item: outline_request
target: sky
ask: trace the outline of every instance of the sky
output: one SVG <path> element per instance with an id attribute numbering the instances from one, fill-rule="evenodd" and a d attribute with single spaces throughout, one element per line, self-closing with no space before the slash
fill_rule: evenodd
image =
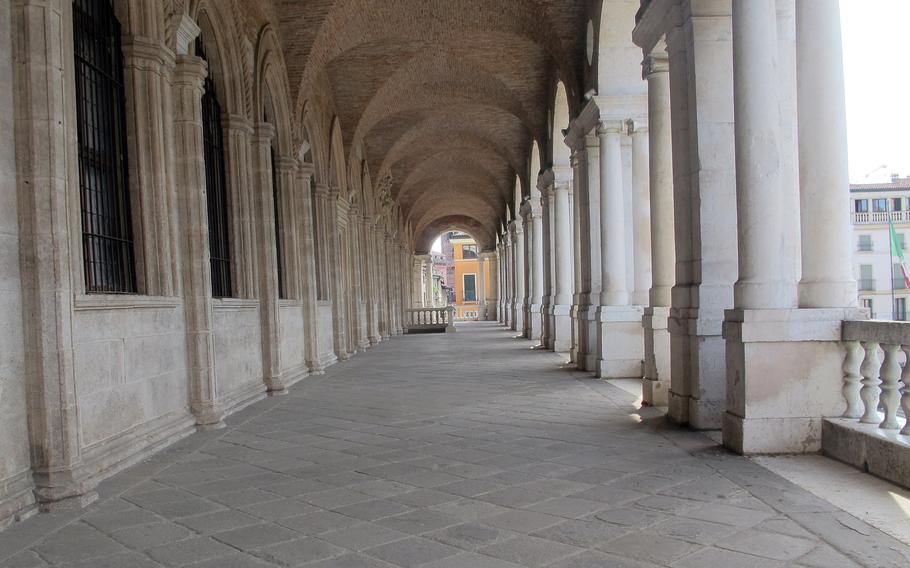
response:
<path id="1" fill-rule="evenodd" d="M 910 46 L 910 0 L 841 0 L 848 130 L 850 180 L 854 183 L 866 183 L 888 180 L 891 172 L 910 177 L 910 68 L 907 64 L 907 51 Z"/>

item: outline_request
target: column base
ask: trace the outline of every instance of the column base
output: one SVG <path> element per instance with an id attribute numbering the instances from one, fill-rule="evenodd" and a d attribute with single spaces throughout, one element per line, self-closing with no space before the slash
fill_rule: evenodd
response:
<path id="1" fill-rule="evenodd" d="M 698 309 L 686 308 L 671 308 L 668 323 L 670 338 L 670 391 L 668 411 L 668 419 L 679 424 L 687 424 L 694 429 L 705 430 L 721 429 L 725 407 L 726 376 L 725 345 L 721 332 L 723 321 L 703 318 Z"/>
<path id="2" fill-rule="evenodd" d="M 581 362 L 583 365 L 583 369 L 592 373 L 597 373 L 598 352 L 599 346 L 598 337 L 600 324 L 597 314 L 597 306 L 589 305 L 582 315 L 582 323 L 585 329 L 584 334 L 585 343 L 584 352 L 584 358 Z"/>
<path id="3" fill-rule="evenodd" d="M 557 304 L 552 307 L 552 331 L 551 344 L 547 347 L 558 353 L 568 353 L 571 347 L 571 333 L 572 323 L 570 314 L 571 306 Z"/>
<path id="4" fill-rule="evenodd" d="M 643 404 L 651 406 L 666 407 L 669 403 L 670 373 L 670 336 L 668 327 L 669 307 L 649 307 L 644 310 L 642 321 L 644 340 L 644 360 L 642 392 Z"/>
<path id="5" fill-rule="evenodd" d="M 598 356 L 595 374 L 601 378 L 642 378 L 642 362 L 644 355 L 641 321 L 642 317 L 642 306 L 598 306 L 596 312 L 598 324 Z"/>
<path id="6" fill-rule="evenodd" d="M 578 369 L 583 370 L 583 363 L 579 360 L 585 358 L 586 354 L 584 350 L 585 343 L 585 331 L 581 317 L 582 312 L 587 306 L 575 303 L 571 308 L 570 314 L 572 325 L 572 332 L 571 347 L 569 352 L 570 362 L 575 364 Z"/>
<path id="7" fill-rule="evenodd" d="M 521 304 L 517 303 L 512 303 L 510 310 L 511 314 L 510 329 L 517 332 L 522 333 L 524 328 L 523 327 L 523 313 Z"/>
<path id="8" fill-rule="evenodd" d="M 542 315 L 542 306 L 539 304 L 531 304 L 529 307 L 529 313 L 527 325 L 529 332 L 529 339 L 540 342 L 542 337 L 542 330 L 543 326 Z"/>
<path id="9" fill-rule="evenodd" d="M 821 448 L 822 417 L 840 416 L 845 406 L 842 395 L 843 353 L 841 330 L 843 320 L 866 320 L 866 310 L 850 308 L 844 309 L 726 310 L 723 334 L 726 341 L 727 401 L 723 422 L 723 443 L 727 447 L 741 454 L 818 452 Z"/>

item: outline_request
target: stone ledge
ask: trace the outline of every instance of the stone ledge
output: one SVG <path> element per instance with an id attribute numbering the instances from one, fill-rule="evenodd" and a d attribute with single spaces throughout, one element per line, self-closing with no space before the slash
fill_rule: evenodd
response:
<path id="1" fill-rule="evenodd" d="M 883 430 L 874 424 L 862 424 L 855 420 L 839 418 L 828 418 L 823 420 L 822 429 L 822 451 L 826 455 L 904 487 L 910 488 L 910 437 L 900 435 L 898 430 Z"/>

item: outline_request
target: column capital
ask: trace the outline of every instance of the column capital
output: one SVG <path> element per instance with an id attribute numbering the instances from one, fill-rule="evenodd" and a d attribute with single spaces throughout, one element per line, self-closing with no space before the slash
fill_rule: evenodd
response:
<path id="1" fill-rule="evenodd" d="M 276 133 L 275 127 L 271 124 L 267 122 L 259 122 L 254 125 L 253 130 L 253 139 L 256 144 L 270 144 Z"/>
<path id="2" fill-rule="evenodd" d="M 248 120 L 245 116 L 236 114 L 224 114 L 222 117 L 222 127 L 226 130 L 230 130 L 239 131 L 248 134 L 253 134 L 253 129 Z"/>
<path id="3" fill-rule="evenodd" d="M 647 80 L 652 78 L 659 74 L 665 74 L 669 73 L 669 59 L 666 50 L 656 50 L 642 60 L 642 78 Z"/>
<path id="4" fill-rule="evenodd" d="M 199 90 L 201 94 L 203 88 L 203 81 L 208 73 L 208 65 L 202 58 L 191 55 L 177 55 L 175 69 L 173 80 L 175 86 L 187 86 Z"/>
<path id="5" fill-rule="evenodd" d="M 158 71 L 161 65 L 165 63 L 166 58 L 163 54 L 165 47 L 161 44 L 153 41 L 149 39 L 137 36 L 125 36 L 122 41 L 122 48 L 124 59 L 124 67 Z"/>
<path id="6" fill-rule="evenodd" d="M 308 176 L 312 176 L 315 172 L 315 167 L 313 163 L 304 161 L 298 161 L 298 172 L 302 175 Z"/>
<path id="7" fill-rule="evenodd" d="M 640 134 L 646 134 L 649 129 L 649 125 L 647 117 L 639 117 L 637 118 L 631 118 L 626 122 L 629 134 L 631 135 Z"/>
<path id="8" fill-rule="evenodd" d="M 318 181 L 315 185 L 315 194 L 317 197 L 324 198 L 330 196 L 330 187 L 326 184 Z"/>
<path id="9" fill-rule="evenodd" d="M 276 159 L 276 167 L 278 171 L 282 172 L 286 172 L 293 173 L 298 171 L 300 165 L 297 159 L 285 156 L 281 156 Z"/>
<path id="10" fill-rule="evenodd" d="M 597 126 L 597 135 L 600 137 L 604 137 L 610 134 L 622 134 L 625 132 L 626 122 L 619 120 L 601 120 Z"/>

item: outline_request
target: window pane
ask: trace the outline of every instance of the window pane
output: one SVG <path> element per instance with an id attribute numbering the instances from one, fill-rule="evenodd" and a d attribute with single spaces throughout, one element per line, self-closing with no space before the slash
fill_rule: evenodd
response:
<path id="1" fill-rule="evenodd" d="M 464 277 L 464 294 L 463 292 L 464 301 L 476 301 L 476 283 L 475 285 L 476 277 L 474 274 L 465 274 Z"/>
<path id="2" fill-rule="evenodd" d="M 873 249 L 872 239 L 871 235 L 859 235 L 858 250 L 861 251 L 872 251 Z"/>
<path id="3" fill-rule="evenodd" d="M 887 212 L 887 199 L 883 198 L 872 199 L 873 212 Z"/>
<path id="4" fill-rule="evenodd" d="M 855 212 L 868 212 L 868 200 L 864 199 L 859 200 L 855 200 L 854 205 L 855 203 Z"/>
<path id="5" fill-rule="evenodd" d="M 86 292 L 135 293 L 137 289 L 133 240 L 127 178 L 123 61 L 120 40 L 120 26 L 109 0 L 76 0 L 73 5 L 75 62 L 75 81 L 79 174 L 83 239 L 83 257 Z"/>
<path id="6" fill-rule="evenodd" d="M 215 86 L 210 73 L 205 79 L 202 106 L 204 152 L 211 274 L 212 292 L 213 297 L 228 297 L 232 296 L 231 263 L 229 241 L 228 210 L 221 116 L 221 109 L 215 90 Z M 205 55 L 201 39 L 196 39 L 196 54 L 205 60 Z"/>

